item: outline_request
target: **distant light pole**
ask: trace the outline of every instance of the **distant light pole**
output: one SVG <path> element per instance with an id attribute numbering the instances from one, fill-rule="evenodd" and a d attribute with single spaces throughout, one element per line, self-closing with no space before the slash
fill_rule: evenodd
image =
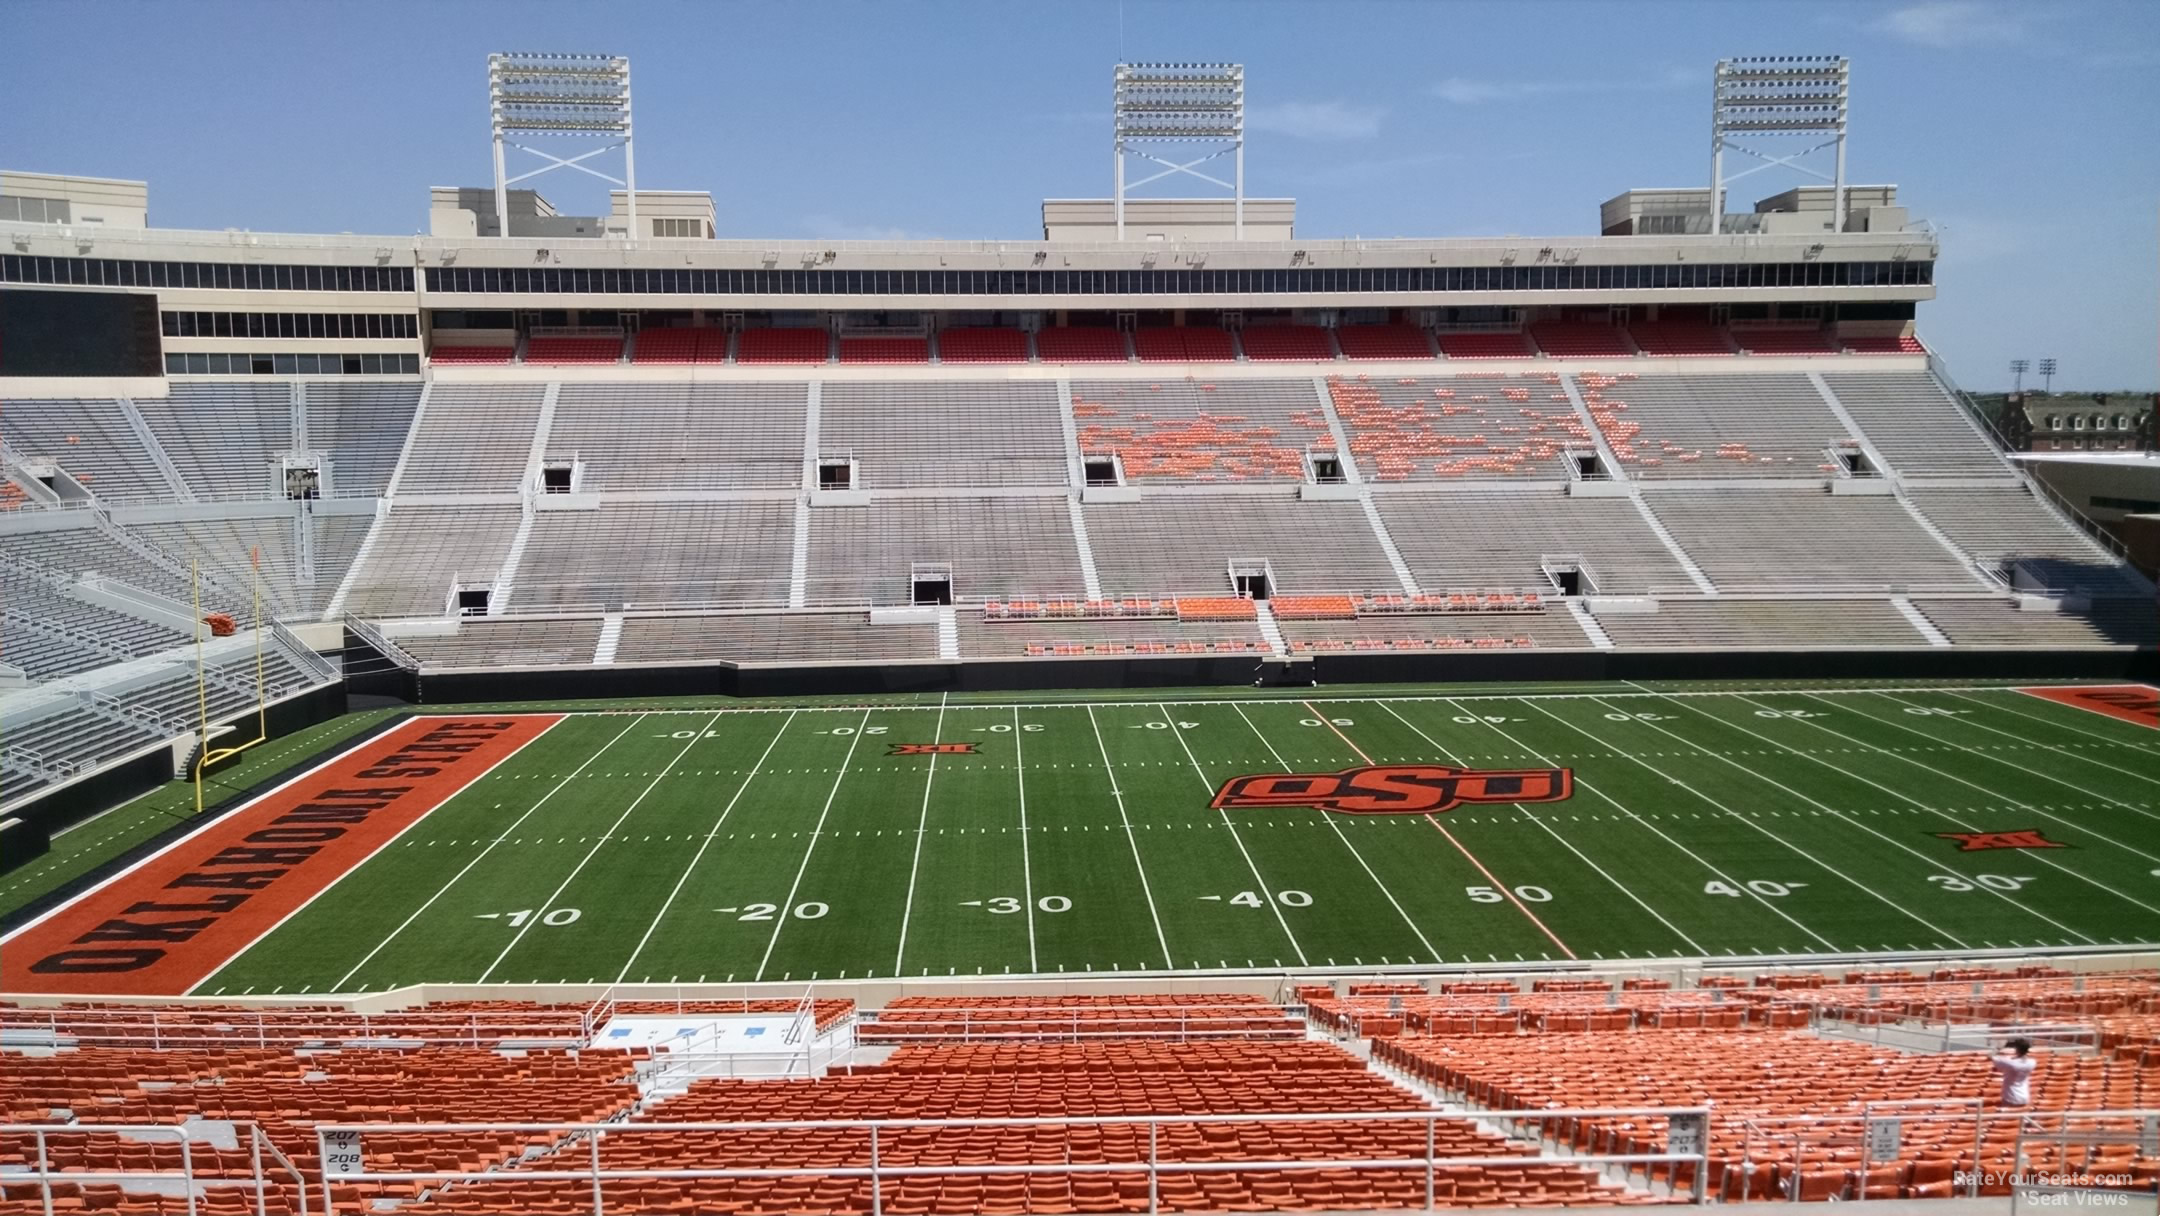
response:
<path id="1" fill-rule="evenodd" d="M 2039 361 L 2038 371 L 2045 379 L 2044 391 L 2051 396 L 2052 392 L 2051 384 L 2053 375 L 2057 373 L 2058 361 L 2054 358 L 2044 358 Z"/>
<path id="2" fill-rule="evenodd" d="M 2029 359 L 2013 359 L 2010 363 L 2010 369 L 2016 377 L 2016 391 L 2022 392 L 2022 377 L 2031 367 Z"/>

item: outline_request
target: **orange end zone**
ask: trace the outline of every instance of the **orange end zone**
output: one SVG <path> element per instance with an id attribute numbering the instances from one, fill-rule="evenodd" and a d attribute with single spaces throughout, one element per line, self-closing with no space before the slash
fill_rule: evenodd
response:
<path id="1" fill-rule="evenodd" d="M 2017 689 L 2025 694 L 2160 730 L 2160 691 L 2149 685 L 2130 685 L 2035 687 Z"/>
<path id="2" fill-rule="evenodd" d="M 442 803 L 559 720 L 560 714 L 499 717 L 418 717 L 374 738 L 192 834 L 11 935 L 0 949 L 0 992 L 176 996 L 185 993 Z"/>

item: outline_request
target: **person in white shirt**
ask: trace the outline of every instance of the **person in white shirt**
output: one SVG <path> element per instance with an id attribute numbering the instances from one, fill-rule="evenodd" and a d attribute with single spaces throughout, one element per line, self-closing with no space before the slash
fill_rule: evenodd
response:
<path id="1" fill-rule="evenodd" d="M 1991 1059 L 1992 1070 L 2001 1078 L 2000 1104 L 2006 1107 L 2026 1107 L 2031 1101 L 2030 1085 L 2031 1077 L 2036 1067 L 2036 1061 L 2029 1056 L 2030 1042 L 2023 1038 L 2009 1040 L 2002 1051 Z"/>

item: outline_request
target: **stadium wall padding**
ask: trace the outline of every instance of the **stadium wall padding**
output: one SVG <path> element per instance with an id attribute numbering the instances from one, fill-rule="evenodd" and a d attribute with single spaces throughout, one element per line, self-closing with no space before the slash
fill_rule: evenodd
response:
<path id="1" fill-rule="evenodd" d="M 406 699 L 422 704 L 715 695 L 756 698 L 914 693 L 1133 689 L 1210 686 L 1314 686 L 1352 684 L 1563 681 L 1786 679 L 1974 679 L 2153 678 L 2160 673 L 2160 656 L 2150 652 L 1985 651 L 1946 649 L 1890 651 L 1767 651 L 1680 652 L 1551 650 L 1332 653 L 1260 660 L 1234 656 L 758 667 L 711 664 L 663 667 L 477 670 L 402 674 Z"/>

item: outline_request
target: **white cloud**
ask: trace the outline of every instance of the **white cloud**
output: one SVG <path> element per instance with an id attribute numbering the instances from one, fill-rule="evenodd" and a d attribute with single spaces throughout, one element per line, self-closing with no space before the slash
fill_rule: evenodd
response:
<path id="1" fill-rule="evenodd" d="M 1254 106 L 1248 109 L 1246 120 L 1250 130 L 1279 134 L 1298 139 L 1334 141 L 1371 139 L 1377 135 L 1386 112 L 1382 107 L 1356 105 L 1333 100 L 1318 102 L 1291 102 Z"/>
<path id="2" fill-rule="evenodd" d="M 1681 68 L 1670 68 L 1647 77 L 1625 80 L 1588 78 L 1560 80 L 1485 80 L 1457 77 L 1446 78 L 1432 87 L 1432 93 L 1443 100 L 1458 105 L 1477 105 L 1495 101 L 1515 100 L 1541 96 L 1663 91 L 1708 82 L 1704 73 Z"/>
<path id="3" fill-rule="evenodd" d="M 853 241 L 907 241 L 944 239 L 937 234 L 906 229 L 898 226 L 886 226 L 851 222 L 827 215 L 804 216 L 801 226 L 805 231 L 805 239 L 815 240 L 820 238 Z"/>
<path id="4" fill-rule="evenodd" d="M 1924 0 L 1893 10 L 1871 24 L 1873 29 L 1904 40 L 1936 48 L 2015 41 L 2025 29 L 2022 17 L 2008 9 L 1978 0 Z"/>

